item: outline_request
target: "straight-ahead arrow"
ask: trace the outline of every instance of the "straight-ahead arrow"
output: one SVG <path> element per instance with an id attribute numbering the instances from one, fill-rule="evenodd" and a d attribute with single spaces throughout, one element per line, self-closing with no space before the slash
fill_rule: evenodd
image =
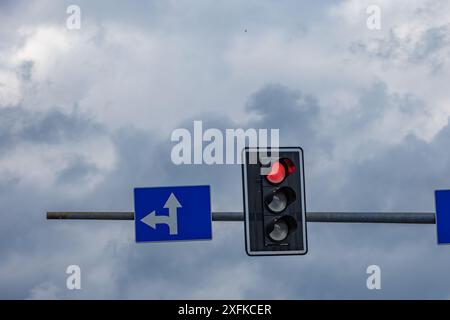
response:
<path id="1" fill-rule="evenodd" d="M 166 208 L 169 210 L 169 216 L 170 222 L 169 226 L 170 230 L 170 234 L 178 234 L 177 211 L 177 209 L 182 207 L 178 200 L 172 192 L 171 194 L 163 207 Z"/>

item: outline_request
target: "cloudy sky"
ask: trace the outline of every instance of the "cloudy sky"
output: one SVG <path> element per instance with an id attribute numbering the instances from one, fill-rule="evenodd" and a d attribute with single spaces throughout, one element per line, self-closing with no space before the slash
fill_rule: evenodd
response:
<path id="1" fill-rule="evenodd" d="M 194 120 L 203 120 L 205 128 L 278 128 L 283 145 L 299 145 L 305 149 L 308 210 L 434 211 L 434 190 L 450 188 L 450 3 L 446 0 L 397 0 L 299 1 L 251 0 L 108 1 L 0 0 L 0 299 L 225 298 L 274 298 L 307 299 L 450 298 L 450 247 L 436 245 L 435 226 L 308 224 L 309 252 L 306 256 L 249 258 L 245 253 L 243 223 L 214 222 L 212 242 L 135 244 L 133 222 L 45 221 L 46 210 L 133 210 L 133 187 L 148 186 L 211 184 L 212 191 L 213 210 L 242 210 L 241 168 L 237 165 L 221 166 L 175 166 L 170 160 L 172 130 L 182 127 L 192 129 Z M 66 289 L 66 267 L 75 263 L 82 269 L 82 290 L 72 291 Z M 366 268 L 373 264 L 381 266 L 382 290 L 368 290 Z M 75 3 L 82 10 L 81 30 L 68 30 L 66 8 Z M 381 11 L 381 30 L 369 30 L 366 25 L 368 5 L 378 5 Z"/>

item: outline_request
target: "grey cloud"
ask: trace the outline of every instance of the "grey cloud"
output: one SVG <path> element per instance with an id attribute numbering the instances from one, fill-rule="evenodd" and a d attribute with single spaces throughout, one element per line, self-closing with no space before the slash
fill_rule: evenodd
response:
<path id="1" fill-rule="evenodd" d="M 431 29 L 426 30 L 421 40 L 417 45 L 415 49 L 415 59 L 420 61 L 428 57 L 432 54 L 441 50 L 445 48 L 450 44 L 450 40 L 448 37 L 449 29 L 449 25 L 442 25 L 442 26 L 430 28 Z"/>
<path id="2" fill-rule="evenodd" d="M 69 164 L 62 170 L 58 173 L 58 177 L 57 181 L 61 183 L 67 183 L 65 182 L 75 183 L 81 185 L 84 183 L 86 178 L 93 174 L 99 173 L 99 168 L 95 164 L 91 163 L 82 157 L 80 156 L 76 156 L 69 160 Z"/>
<path id="3" fill-rule="evenodd" d="M 336 124 L 334 130 L 352 132 L 362 132 L 363 130 L 372 126 L 377 126 L 380 121 L 386 116 L 387 112 L 397 111 L 402 115 L 405 120 L 416 117 L 424 117 L 428 116 L 427 111 L 427 106 L 426 102 L 419 99 L 412 94 L 400 94 L 390 92 L 386 83 L 379 81 L 375 81 L 370 87 L 362 89 L 358 93 L 356 106 L 342 113 L 342 116 L 338 116 L 337 120 L 331 120 L 332 124 Z M 399 122 L 399 126 L 403 125 Z"/>
<path id="4" fill-rule="evenodd" d="M 419 63 L 424 64 L 430 67 L 432 71 L 437 71 L 448 62 L 446 58 L 448 55 L 450 42 L 449 33 L 449 24 L 444 24 L 434 27 L 430 27 L 420 34 L 418 40 L 413 42 L 412 38 L 400 38 L 396 33 L 394 29 L 389 30 L 388 35 L 381 39 L 374 40 L 370 45 L 364 40 L 356 40 L 352 42 L 349 48 L 350 52 L 356 55 L 366 55 L 370 58 L 375 60 L 394 61 L 404 61 L 415 64 Z"/>
<path id="5" fill-rule="evenodd" d="M 314 137 L 317 129 L 320 112 L 317 99 L 310 95 L 305 95 L 301 92 L 297 90 L 293 90 L 285 86 L 278 84 L 270 84 L 253 94 L 247 106 L 247 110 L 252 113 L 253 112 L 261 118 L 256 122 L 251 124 L 258 128 L 281 128 L 279 129 L 289 128 L 288 132 L 294 131 L 298 134 L 297 139 L 303 140 L 303 137 L 310 139 Z M 308 141 L 302 141 L 302 143 L 308 143 Z"/>
<path id="6" fill-rule="evenodd" d="M 34 62 L 32 61 L 25 61 L 21 63 L 17 71 L 19 78 L 26 82 L 31 80 L 29 79 L 31 79 L 34 66 Z"/>
<path id="7" fill-rule="evenodd" d="M 47 225 L 43 217 L 49 203 L 62 201 L 70 206 L 70 201 L 64 191 L 55 186 L 53 190 L 43 190 L 40 185 L 33 186 L 21 183 L 22 176 L 13 171 L 7 172 L 3 171 L 0 184 L 0 209 L 2 220 L 0 227 L 0 249 L 2 260 L 0 275 L 0 280 L 2 287 L 0 294 L 3 298 L 25 298 L 27 293 L 37 280 L 50 281 L 48 273 L 44 269 L 52 243 L 58 245 L 58 238 L 50 241 L 52 234 L 46 232 Z M 22 144 L 35 145 L 41 145 L 56 144 L 61 146 L 85 139 L 92 138 L 102 132 L 101 126 L 84 115 L 75 111 L 70 114 L 65 114 L 56 110 L 46 112 L 33 112 L 20 107 L 0 109 L 0 158 L 7 157 L 12 148 Z M 78 158 L 73 160 L 67 168 L 59 173 L 58 181 L 66 183 L 79 183 L 82 189 L 83 176 L 92 172 L 93 168 L 82 159 Z M 34 268 L 30 260 L 35 262 Z M 44 274 L 47 278 L 43 279 Z"/>
<path id="8" fill-rule="evenodd" d="M 450 156 L 450 126 L 448 125 L 429 143 L 419 140 L 413 136 L 409 136 L 399 145 L 392 146 L 377 154 L 373 158 L 353 165 L 349 171 L 350 175 L 343 189 L 353 196 L 348 198 L 356 207 L 366 210 L 371 208 L 379 210 L 408 210 L 419 211 L 424 210 L 433 211 L 433 191 L 442 188 L 448 188 L 448 179 L 450 175 L 450 164 L 448 160 Z"/>
<path id="9" fill-rule="evenodd" d="M 10 0 L 2 0 L 0 3 L 0 8 L 1 6 L 2 10 L 7 10 L 13 7 L 17 2 L 18 1 Z"/>
<path id="10" fill-rule="evenodd" d="M 53 144 L 70 143 L 94 134 L 100 134 L 105 131 L 101 126 L 77 111 L 76 108 L 69 114 L 64 113 L 55 108 L 48 112 L 37 112 L 29 111 L 20 106 L 7 108 L 0 108 L 0 149 L 5 150 L 10 147 L 15 146 L 19 143 L 25 142 L 43 144 Z"/>
<path id="11" fill-rule="evenodd" d="M 21 136 L 25 139 L 32 141 L 50 143 L 59 143 L 69 141 L 73 141 L 82 138 L 86 134 L 101 133 L 103 128 L 99 125 L 85 118 L 75 110 L 71 114 L 67 115 L 55 109 L 44 116 L 40 118 L 34 119 L 34 121 L 21 132 Z"/>

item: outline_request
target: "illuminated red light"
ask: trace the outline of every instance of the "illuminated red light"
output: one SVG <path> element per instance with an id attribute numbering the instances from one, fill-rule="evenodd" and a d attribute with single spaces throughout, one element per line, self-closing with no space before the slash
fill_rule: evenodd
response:
<path id="1" fill-rule="evenodd" d="M 295 172 L 296 170 L 296 168 L 293 162 L 289 159 L 282 159 L 282 160 L 284 164 L 287 168 L 288 174 L 289 175 Z"/>
<path id="2" fill-rule="evenodd" d="M 282 182 L 285 179 L 286 175 L 286 168 L 278 161 L 272 165 L 271 171 L 266 177 L 268 181 L 274 184 L 278 184 Z M 295 166 L 294 169 L 295 171 Z"/>

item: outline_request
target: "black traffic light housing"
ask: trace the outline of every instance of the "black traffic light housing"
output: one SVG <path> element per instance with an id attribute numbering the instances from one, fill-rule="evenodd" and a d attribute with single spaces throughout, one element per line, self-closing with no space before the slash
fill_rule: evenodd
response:
<path id="1" fill-rule="evenodd" d="M 306 213 L 303 151 L 300 147 L 278 148 L 247 148 L 243 150 L 243 162 L 242 167 L 243 178 L 246 249 L 248 255 L 252 256 L 261 255 L 303 255 L 307 253 Z"/>

